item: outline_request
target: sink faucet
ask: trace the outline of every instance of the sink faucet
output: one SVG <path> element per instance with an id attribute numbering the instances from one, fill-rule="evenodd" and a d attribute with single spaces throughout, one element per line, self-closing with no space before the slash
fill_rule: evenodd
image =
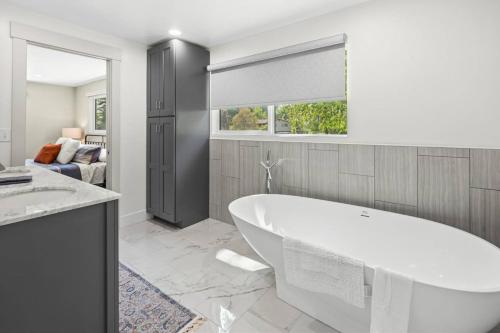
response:
<path id="1" fill-rule="evenodd" d="M 271 191 L 271 186 L 272 178 L 271 171 L 274 166 L 278 165 L 281 161 L 281 159 L 277 161 L 273 162 L 270 161 L 270 150 L 268 150 L 267 155 L 266 161 L 261 161 L 260 164 L 265 170 L 266 174 L 265 181 L 265 193 L 270 195 Z"/>

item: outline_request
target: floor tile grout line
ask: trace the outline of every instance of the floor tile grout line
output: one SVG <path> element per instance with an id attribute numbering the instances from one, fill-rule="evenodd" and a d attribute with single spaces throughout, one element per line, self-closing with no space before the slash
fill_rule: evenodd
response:
<path id="1" fill-rule="evenodd" d="M 265 292 L 252 303 L 251 306 L 247 307 L 249 308 L 241 314 L 240 318 L 239 318 L 236 320 L 234 322 L 231 326 L 231 327 L 234 325 L 244 317 L 252 308 L 257 302 L 261 300 L 272 287 L 275 286 L 275 281 L 274 284 L 271 286 L 267 288 L 266 292 Z M 274 272 L 274 269 L 273 270 Z"/>

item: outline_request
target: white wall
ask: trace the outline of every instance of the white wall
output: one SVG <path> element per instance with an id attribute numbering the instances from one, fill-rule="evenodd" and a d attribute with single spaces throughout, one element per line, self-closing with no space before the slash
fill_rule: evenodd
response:
<path id="1" fill-rule="evenodd" d="M 432 145 L 500 148 L 500 0 L 373 0 L 368 3 L 237 41 L 211 48 L 211 64 L 219 62 L 340 33 L 348 34 L 348 67 L 349 135 L 346 139 L 336 138 L 339 142 L 385 144 Z"/>
<path id="2" fill-rule="evenodd" d="M 120 188 L 123 195 L 120 201 L 120 212 L 122 216 L 144 211 L 145 207 L 146 165 L 146 71 L 146 46 L 89 30 L 55 19 L 41 15 L 0 1 L 0 127 L 10 127 L 11 121 L 12 50 L 12 42 L 10 36 L 10 20 L 65 34 L 120 48 L 122 52 L 120 87 L 121 91 L 120 101 L 121 111 L 121 156 L 120 165 L 121 171 Z M 8 164 L 10 160 L 10 143 L 0 143 L 0 162 Z"/>
<path id="3" fill-rule="evenodd" d="M 75 89 L 70 87 L 28 82 L 27 87 L 26 110 L 26 158 L 34 158 L 44 144 L 53 143 L 60 137 L 62 128 L 67 127 L 73 127 L 75 122 L 75 114 L 74 110 L 75 100 Z"/>
<path id="4" fill-rule="evenodd" d="M 99 80 L 77 87 L 59 86 L 57 85 L 28 82 L 27 86 L 26 113 L 26 158 L 34 158 L 44 144 L 49 143 L 54 143 L 61 135 L 61 129 L 64 127 L 78 127 L 83 128 L 85 134 L 89 133 L 89 98 L 88 94 L 99 92 L 105 93 L 106 89 L 106 80 Z"/>
<path id="5" fill-rule="evenodd" d="M 85 133 L 89 133 L 89 98 L 88 94 L 94 93 L 102 90 L 105 94 L 106 88 L 106 80 L 99 80 L 75 88 L 75 126 L 85 129 Z"/>

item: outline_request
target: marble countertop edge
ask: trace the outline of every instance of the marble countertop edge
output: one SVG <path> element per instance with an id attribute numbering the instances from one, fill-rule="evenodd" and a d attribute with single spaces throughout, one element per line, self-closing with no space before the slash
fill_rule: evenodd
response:
<path id="1" fill-rule="evenodd" d="M 89 202 L 80 202 L 82 203 L 67 206 L 56 209 L 40 210 L 32 213 L 28 213 L 22 216 L 18 216 L 10 218 L 4 218 L 0 213 L 0 227 L 3 226 L 19 222 L 26 221 L 37 218 L 54 214 L 68 211 L 99 204 L 116 200 L 120 199 L 120 194 L 118 197 L 106 199 L 96 200 Z"/>
<path id="2" fill-rule="evenodd" d="M 0 186 L 0 226 L 2 226 L 63 212 L 116 200 L 120 198 L 121 194 L 90 184 L 62 175 L 58 173 L 35 166 L 36 167 L 28 167 L 30 173 L 33 177 L 33 182 L 26 184 Z M 68 191 L 68 196 L 59 199 L 48 196 L 47 200 L 31 205 L 27 203 L 23 206 L 22 197 L 15 201 L 16 195 L 37 192 L 41 195 L 44 195 L 44 191 Z M 10 200 L 10 204 L 14 202 L 14 206 L 10 206 L 4 202 L 4 207 L 2 207 L 2 199 Z"/>

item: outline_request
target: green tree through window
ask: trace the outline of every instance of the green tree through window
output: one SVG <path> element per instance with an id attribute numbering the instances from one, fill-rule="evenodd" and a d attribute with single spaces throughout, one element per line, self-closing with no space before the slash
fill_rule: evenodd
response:
<path id="1" fill-rule="evenodd" d="M 95 130 L 106 130 L 106 97 L 97 97 L 99 98 L 95 98 L 94 102 L 95 118 Z"/>
<path id="2" fill-rule="evenodd" d="M 262 107 L 248 107 L 234 108 L 222 109 L 220 113 L 220 130 L 233 130 L 242 131 L 246 130 L 265 131 L 268 129 L 268 116 L 267 107 Z"/>
<path id="3" fill-rule="evenodd" d="M 334 101 L 332 102 L 308 103 L 301 104 L 281 105 L 276 108 L 275 115 L 275 121 L 276 133 L 307 134 L 347 134 L 347 101 Z"/>
<path id="4" fill-rule="evenodd" d="M 274 108 L 274 121 L 275 125 L 274 132 L 278 134 L 330 134 L 343 135 L 347 134 L 347 101 L 337 101 L 279 105 Z M 220 129 L 224 131 L 268 131 L 268 107 L 258 107 L 245 107 L 222 109 L 220 111 Z"/>

